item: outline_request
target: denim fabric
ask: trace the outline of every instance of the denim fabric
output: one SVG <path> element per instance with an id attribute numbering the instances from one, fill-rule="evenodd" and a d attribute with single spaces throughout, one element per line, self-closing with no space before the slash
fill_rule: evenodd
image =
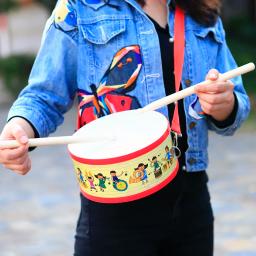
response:
<path id="1" fill-rule="evenodd" d="M 66 2 L 62 0 L 58 4 L 45 29 L 41 47 L 29 78 L 29 85 L 23 90 L 11 109 L 8 118 L 15 116 L 23 116 L 33 124 L 41 137 L 46 136 L 53 131 L 63 122 L 63 115 L 72 105 L 78 90 L 91 92 L 91 85 L 99 86 L 100 82 L 109 68 L 114 56 L 120 49 L 138 44 L 142 58 L 142 66 L 132 88 L 124 93 L 137 100 L 141 107 L 165 96 L 163 81 L 161 57 L 158 37 L 153 24 L 135 0 L 111 0 L 111 4 L 120 7 L 116 8 L 107 5 L 103 0 L 96 4 L 85 0 L 69 1 L 68 14 L 65 19 L 58 19 L 58 8 Z M 182 80 L 182 87 L 185 88 L 193 84 L 203 81 L 209 69 L 216 68 L 221 72 L 225 72 L 237 66 L 226 44 L 225 35 L 220 18 L 214 27 L 205 27 L 199 24 L 187 14 L 185 32 L 186 36 L 185 59 Z M 207 146 L 208 142 L 208 130 L 212 130 L 222 135 L 232 135 L 247 117 L 250 109 L 249 100 L 243 88 L 241 76 L 232 80 L 235 85 L 235 92 L 238 102 L 238 109 L 234 123 L 228 127 L 218 128 L 209 118 L 196 120 L 188 114 L 188 106 L 195 99 L 195 95 L 189 96 L 184 100 L 189 148 L 186 153 L 187 170 L 192 172 L 206 169 L 208 164 Z M 170 10 L 169 19 L 170 36 L 173 37 L 174 25 L 174 13 Z M 158 110 L 168 117 L 167 107 Z"/>

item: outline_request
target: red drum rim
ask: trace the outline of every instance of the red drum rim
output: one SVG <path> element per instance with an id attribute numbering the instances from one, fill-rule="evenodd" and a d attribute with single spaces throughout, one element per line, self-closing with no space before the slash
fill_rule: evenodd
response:
<path id="1" fill-rule="evenodd" d="M 133 195 L 127 196 L 121 196 L 114 198 L 106 198 L 93 196 L 89 194 L 88 194 L 81 189 L 80 190 L 82 195 L 88 199 L 98 203 L 104 203 L 113 204 L 122 203 L 126 203 L 140 199 L 144 198 L 153 194 L 157 192 L 163 188 L 173 180 L 176 176 L 178 172 L 179 168 L 179 163 L 177 160 L 177 164 L 175 168 L 168 178 L 162 181 L 162 182 L 155 186 L 147 190 Z"/>
<path id="2" fill-rule="evenodd" d="M 90 159 L 79 157 L 75 156 L 77 155 L 72 154 L 70 150 L 68 150 L 70 155 L 72 159 L 78 162 L 83 164 L 96 165 L 102 165 L 113 164 L 128 161 L 149 152 L 163 143 L 166 138 L 170 135 L 170 128 L 168 125 L 168 127 L 164 133 L 161 137 L 151 144 L 143 148 L 128 154 L 121 156 L 111 158 L 103 159 Z"/>

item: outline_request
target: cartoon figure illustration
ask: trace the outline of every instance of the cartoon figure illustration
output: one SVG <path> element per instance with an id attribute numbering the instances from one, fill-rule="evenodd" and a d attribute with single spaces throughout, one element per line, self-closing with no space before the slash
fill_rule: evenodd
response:
<path id="1" fill-rule="evenodd" d="M 165 158 L 163 159 L 165 162 L 164 166 L 163 167 L 164 170 L 166 170 L 171 167 L 175 153 L 173 148 L 169 149 L 169 148 L 167 145 L 165 148 L 166 155 L 165 153 Z"/>
<path id="2" fill-rule="evenodd" d="M 124 174 L 123 173 L 122 171 L 121 174 L 117 175 L 116 172 L 117 171 L 112 170 L 111 172 L 110 170 L 110 173 L 113 183 L 116 183 L 120 181 L 118 177 L 120 177 Z"/>
<path id="3" fill-rule="evenodd" d="M 80 89 L 78 92 L 79 107 L 78 128 L 96 119 L 109 114 L 122 111 L 138 108 L 141 106 L 135 96 L 126 95 L 135 88 L 136 84 L 135 82 L 138 76 L 142 66 L 142 60 L 139 45 L 133 45 L 121 49 L 116 53 L 110 66 L 97 86 L 93 84 L 91 86 L 91 92 Z"/>
<path id="4" fill-rule="evenodd" d="M 90 186 L 90 190 L 93 191 L 93 190 L 97 192 L 97 190 L 94 184 L 94 179 L 92 174 L 90 173 L 92 172 L 87 173 L 86 171 L 86 177 L 88 181 Z"/>
<path id="5" fill-rule="evenodd" d="M 155 178 L 159 178 L 162 174 L 162 170 L 160 165 L 163 165 L 158 161 L 156 156 L 154 156 L 151 161 L 150 158 L 149 161 L 151 162 L 151 166 L 153 166 L 154 170 L 154 172 Z"/>
<path id="6" fill-rule="evenodd" d="M 78 179 L 80 183 L 82 183 L 85 188 L 87 188 L 86 180 L 84 178 L 82 172 L 80 168 L 77 168 L 78 175 Z"/>
<path id="7" fill-rule="evenodd" d="M 117 175 L 115 170 L 111 170 L 113 171 L 110 171 L 110 173 L 112 180 L 114 189 L 116 189 L 118 191 L 123 191 L 127 190 L 128 186 L 128 183 L 124 180 L 119 179 L 123 174 L 123 173 L 122 171 L 120 175 Z"/>
<path id="8" fill-rule="evenodd" d="M 102 173 L 98 173 L 98 174 L 94 176 L 99 180 L 99 186 L 101 191 L 104 192 L 104 189 L 106 189 L 106 184 L 105 186 L 106 179 L 105 175 L 104 177 Z"/>
<path id="9" fill-rule="evenodd" d="M 148 174 L 146 168 L 147 170 L 148 164 L 146 164 L 140 163 L 136 169 L 135 167 L 134 173 L 133 171 L 132 176 L 130 176 L 129 182 L 130 184 L 134 183 L 138 183 L 138 182 L 142 181 L 142 184 L 148 183 Z"/>

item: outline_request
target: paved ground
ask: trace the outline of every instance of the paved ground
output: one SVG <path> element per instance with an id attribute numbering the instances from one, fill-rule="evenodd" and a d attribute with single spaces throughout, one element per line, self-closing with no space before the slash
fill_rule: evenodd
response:
<path id="1" fill-rule="evenodd" d="M 34 163 L 32 172 L 27 177 L 19 177 L 7 171 L 0 167 L 0 256 L 71 256 L 73 249 L 73 237 L 76 220 L 79 211 L 78 188 L 73 174 L 72 165 L 64 146 L 40 148 L 30 154 Z M 216 218 L 216 251 L 215 256 L 256 256 L 256 177 L 255 171 L 256 159 L 256 133 L 238 133 L 235 137 L 222 139 L 215 135 L 211 135 L 210 152 L 211 164 L 209 169 L 210 181 L 210 188 L 212 195 L 212 200 Z M 65 125 L 59 130 L 58 134 L 67 135 L 73 133 L 73 121 L 69 113 Z M 4 124 L 7 108 L 0 105 L 0 127 Z"/>

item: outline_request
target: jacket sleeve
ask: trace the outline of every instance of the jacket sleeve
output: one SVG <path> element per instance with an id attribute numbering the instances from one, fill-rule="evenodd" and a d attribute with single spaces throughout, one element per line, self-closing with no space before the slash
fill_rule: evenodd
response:
<path id="1" fill-rule="evenodd" d="M 8 120 L 15 116 L 25 117 L 34 127 L 37 130 L 40 137 L 44 137 L 55 131 L 58 125 L 60 125 L 63 121 L 63 114 L 71 108 L 76 93 L 77 81 L 76 77 L 77 67 L 77 29 L 74 23 L 72 24 L 65 24 L 65 20 L 60 23 L 56 23 L 54 14 L 58 5 L 57 6 L 53 14 L 47 23 L 43 36 L 42 43 L 31 72 L 27 86 L 22 90 L 18 98 L 14 103 L 9 112 Z"/>
<path id="2" fill-rule="evenodd" d="M 237 101 L 237 108 L 234 119 L 232 123 L 225 127 L 219 126 L 210 118 L 207 119 L 209 129 L 214 131 L 219 134 L 224 135 L 233 135 L 236 130 L 238 129 L 248 116 L 250 109 L 250 105 L 249 98 L 244 89 L 242 80 L 241 75 L 231 80 L 234 84 L 234 91 Z M 216 64 L 216 68 L 219 72 L 223 73 L 228 71 L 237 67 L 237 65 L 227 45 L 225 37 L 225 33 L 222 24 L 221 20 L 219 19 L 216 25 L 216 29 L 220 31 L 223 37 L 223 43 L 219 45 L 219 50 L 217 55 Z"/>

